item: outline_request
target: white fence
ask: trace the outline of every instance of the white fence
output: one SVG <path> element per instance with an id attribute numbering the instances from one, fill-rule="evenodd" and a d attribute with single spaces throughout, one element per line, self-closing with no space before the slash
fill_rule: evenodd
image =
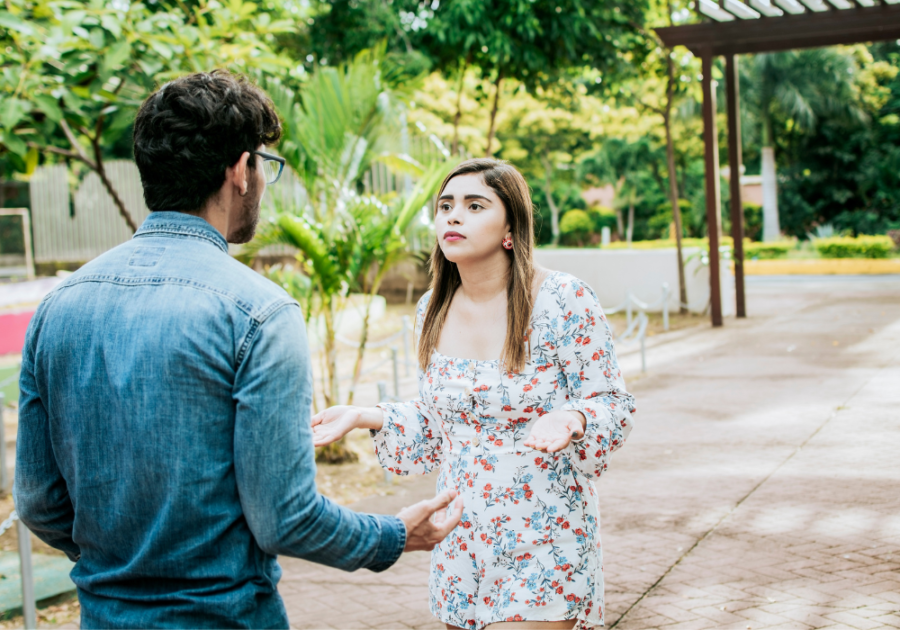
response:
<path id="1" fill-rule="evenodd" d="M 34 257 L 36 263 L 61 262 L 82 262 L 90 260 L 131 238 L 131 232 L 96 173 L 91 172 L 78 184 L 73 193 L 69 182 L 70 172 L 65 164 L 37 168 L 29 183 L 34 240 Z M 143 193 L 137 168 L 133 161 L 121 160 L 105 163 L 107 173 L 136 224 L 140 225 L 149 213 L 143 199 Z"/>
<path id="2" fill-rule="evenodd" d="M 81 182 L 72 182 L 73 176 L 65 164 L 37 168 L 29 183 L 34 241 L 34 262 L 39 263 L 75 263 L 88 261 L 131 238 L 132 234 L 96 173 L 89 172 Z M 136 224 L 140 225 L 150 213 L 143 200 L 143 191 L 136 163 L 129 160 L 115 160 L 105 163 L 107 174 Z M 286 169 L 277 185 L 268 188 L 262 204 L 263 217 L 274 215 L 275 198 L 284 206 L 299 206 L 305 203 L 306 193 L 299 180 L 290 169 Z M 382 164 L 376 163 L 363 177 L 363 186 L 366 192 L 378 194 L 405 190 L 412 180 L 407 176 L 393 174 Z M 413 135 L 408 139 L 410 155 L 423 163 L 441 159 L 448 152 L 434 136 Z"/>

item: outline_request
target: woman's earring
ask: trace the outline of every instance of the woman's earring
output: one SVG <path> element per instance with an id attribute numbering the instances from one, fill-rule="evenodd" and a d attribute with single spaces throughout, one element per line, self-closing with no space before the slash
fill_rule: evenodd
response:
<path id="1" fill-rule="evenodd" d="M 509 237 L 505 237 L 502 242 L 502 246 L 506 249 L 508 250 L 512 250 L 513 248 L 513 243 L 511 238 Z"/>

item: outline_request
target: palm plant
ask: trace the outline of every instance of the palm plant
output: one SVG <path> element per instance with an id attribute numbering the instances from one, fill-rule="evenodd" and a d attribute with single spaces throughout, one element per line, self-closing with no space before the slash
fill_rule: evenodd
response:
<path id="1" fill-rule="evenodd" d="M 821 116 L 833 114 L 855 116 L 863 116 L 854 93 L 857 65 L 852 55 L 838 48 L 819 48 L 757 55 L 744 78 L 746 101 L 758 119 L 762 135 L 763 216 L 764 220 L 763 241 L 777 240 L 780 233 L 777 203 L 775 145 L 775 120 L 784 120 L 789 126 L 798 130 L 812 130 Z"/>
<path id="2" fill-rule="evenodd" d="M 325 407 L 339 404 L 339 380 L 337 370 L 336 315 L 345 307 L 349 291 L 362 288 L 368 295 L 363 333 L 366 337 L 370 304 L 385 273 L 401 257 L 405 242 L 403 236 L 413 216 L 429 198 L 438 181 L 437 168 L 426 173 L 412 159 L 395 149 L 400 146 L 401 91 L 384 79 L 386 68 L 383 47 L 364 51 L 345 67 L 318 67 L 298 94 L 276 80 L 262 80 L 283 120 L 284 134 L 279 151 L 304 187 L 305 195 L 301 203 L 288 205 L 275 199 L 275 217 L 261 225 L 256 238 L 246 247 L 244 256 L 252 259 L 264 248 L 278 244 L 295 247 L 301 268 L 311 281 L 313 295 L 308 299 L 308 311 L 317 315 L 324 328 L 322 338 L 324 359 L 322 390 Z M 358 191 L 362 174 L 377 160 L 386 163 L 392 170 L 420 176 L 420 182 L 411 192 L 387 204 L 373 196 L 361 196 Z M 342 443 L 331 444 L 319 456 L 329 461 L 344 461 L 354 456 Z M 361 281 L 371 275 L 377 282 Z"/>

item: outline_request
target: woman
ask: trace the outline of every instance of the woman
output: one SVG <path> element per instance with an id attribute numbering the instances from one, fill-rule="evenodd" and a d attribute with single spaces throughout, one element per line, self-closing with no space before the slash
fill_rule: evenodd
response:
<path id="1" fill-rule="evenodd" d="M 621 446 L 630 431 L 634 399 L 625 391 L 607 322 L 592 290 L 573 276 L 536 267 L 533 258 L 532 206 L 526 181 L 512 166 L 493 159 L 473 159 L 461 163 L 442 183 L 435 214 L 437 242 L 431 259 L 432 289 L 418 302 L 417 323 L 420 398 L 406 403 L 383 403 L 373 408 L 333 407 L 313 417 L 316 446 L 333 442 L 354 428 L 370 428 L 381 465 L 396 474 L 427 473 L 440 466 L 438 490 L 457 489 L 466 509 L 457 528 L 433 550 L 430 583 L 432 612 L 450 628 L 480 629 L 501 622 L 520 622 L 507 627 L 538 628 L 587 628 L 603 625 L 603 584 L 597 498 L 593 482 L 606 468 L 610 452 Z"/>

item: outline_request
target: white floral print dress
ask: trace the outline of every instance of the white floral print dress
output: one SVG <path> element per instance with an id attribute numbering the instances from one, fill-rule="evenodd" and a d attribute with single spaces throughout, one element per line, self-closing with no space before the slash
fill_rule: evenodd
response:
<path id="1" fill-rule="evenodd" d="M 464 498 L 465 512 L 457 528 L 432 552 L 430 587 L 431 612 L 446 624 L 479 630 L 489 623 L 519 620 L 550 621 L 578 619 L 577 628 L 603 626 L 603 579 L 597 498 L 594 482 L 606 469 L 610 453 L 621 446 L 632 428 L 633 398 L 625 390 L 607 323 L 594 292 L 576 277 L 555 271 L 542 283 L 531 317 L 530 358 L 522 373 L 500 373 L 499 361 L 451 358 L 435 351 L 428 369 L 419 372 L 419 398 L 409 402 L 379 404 L 385 413 L 384 427 L 372 433 L 381 466 L 398 475 L 427 473 L 440 466 L 438 491 L 454 487 Z M 587 420 L 586 436 L 557 454 L 545 454 L 522 445 L 539 415 L 558 409 L 581 411 Z M 418 302 L 416 331 L 419 335 L 430 292 Z"/>

